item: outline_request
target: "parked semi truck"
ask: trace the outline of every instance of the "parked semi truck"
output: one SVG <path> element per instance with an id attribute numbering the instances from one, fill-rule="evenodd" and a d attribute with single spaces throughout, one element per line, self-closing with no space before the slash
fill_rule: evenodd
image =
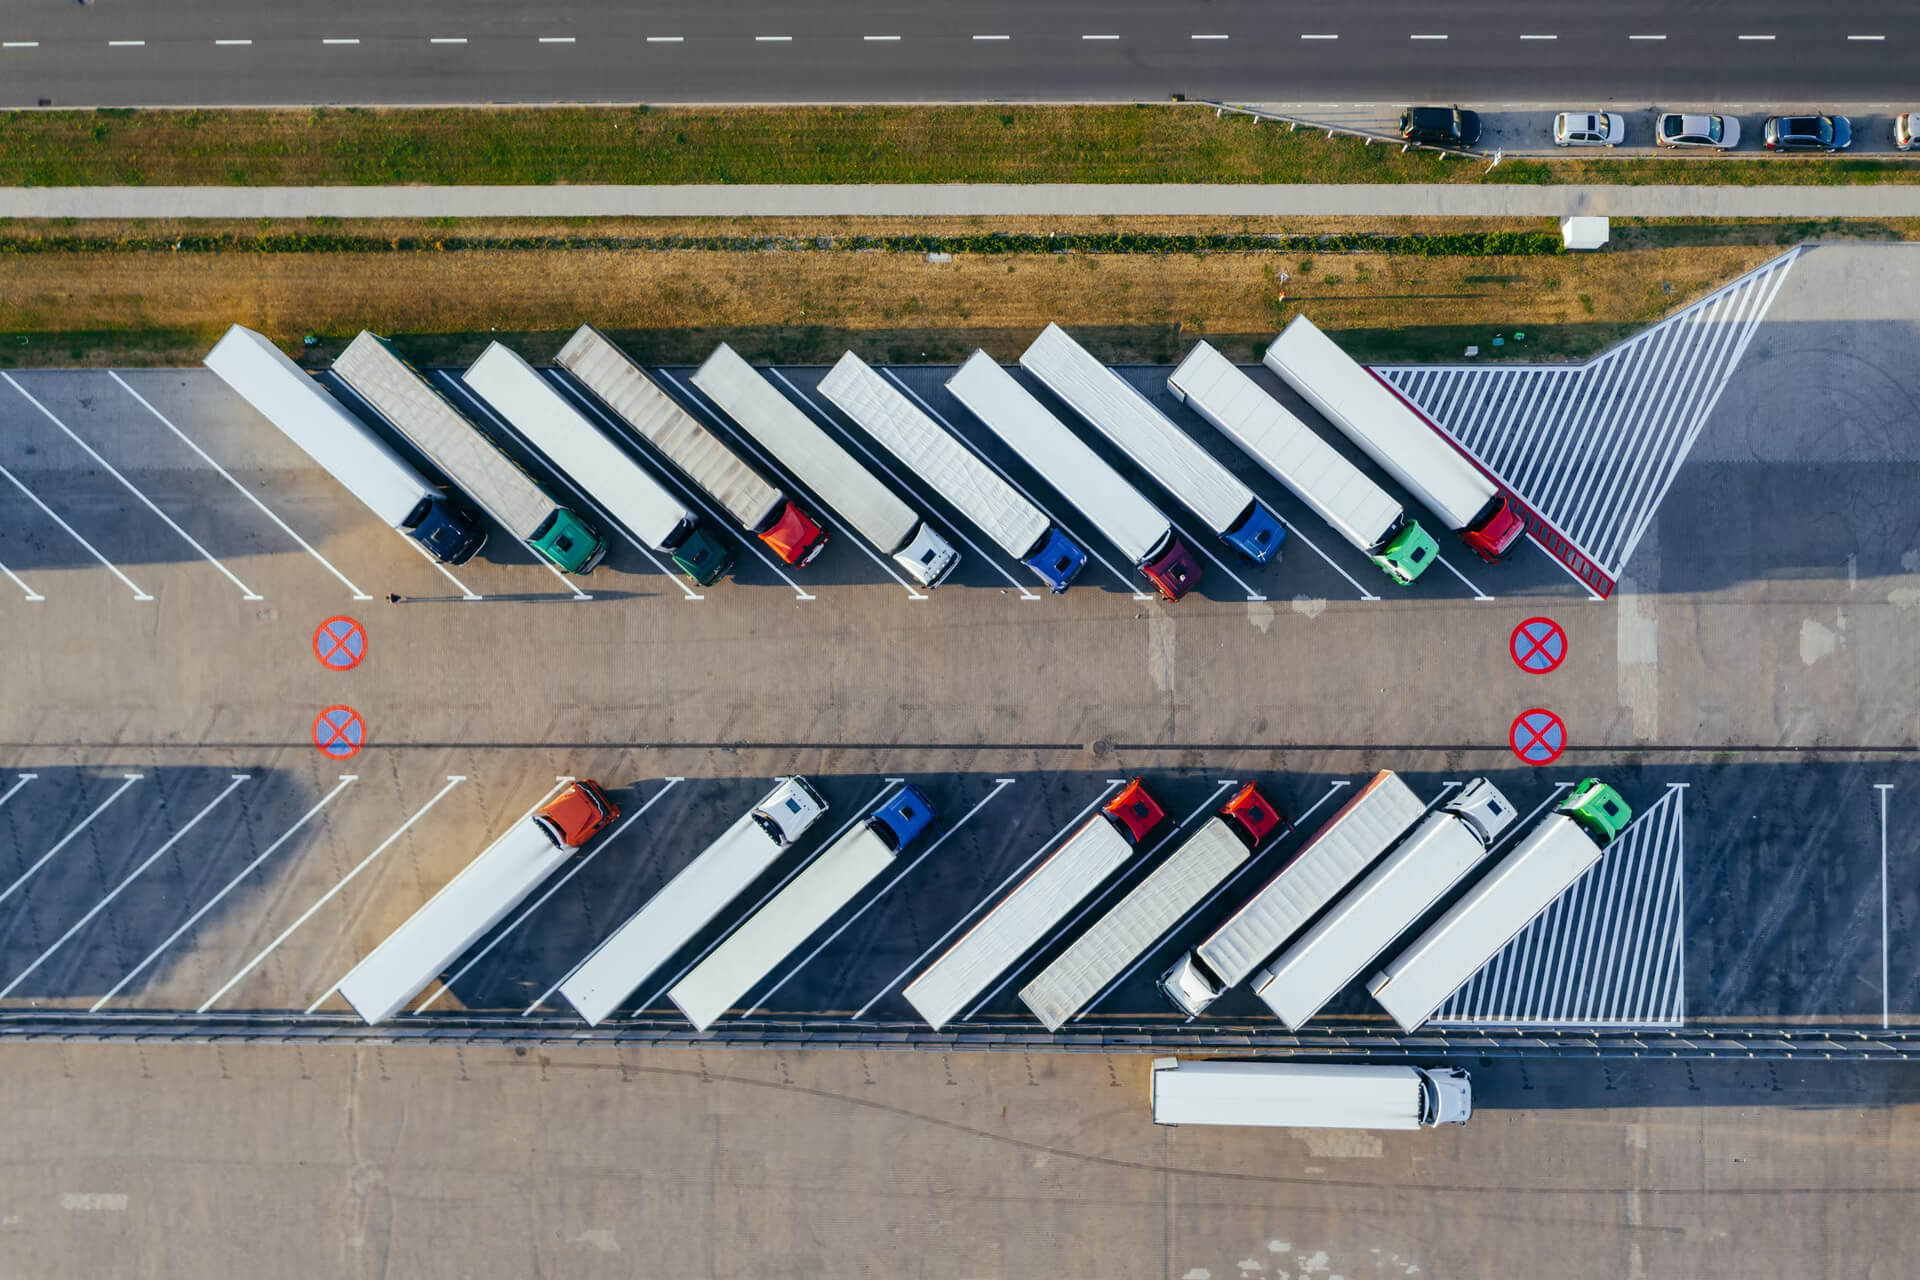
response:
<path id="1" fill-rule="evenodd" d="M 432 484 L 262 334 L 234 324 L 202 362 L 388 525 L 418 543 L 436 560 L 455 565 L 465 563 L 484 546 L 487 530 L 479 517 Z"/>
<path id="2" fill-rule="evenodd" d="M 464 374 L 462 379 L 557 468 L 568 475 L 642 543 L 671 557 L 678 568 L 700 585 L 711 585 L 733 564 L 733 551 L 702 525 L 697 515 L 649 474 L 517 353 L 493 342 Z"/>
<path id="3" fill-rule="evenodd" d="M 692 382 L 747 434 L 755 439 L 861 535 L 923 586 L 936 587 L 950 575 L 959 561 L 954 546 L 725 343 L 721 344 L 692 376 Z"/>
<path id="4" fill-rule="evenodd" d="M 575 852 L 619 817 L 619 810 L 595 781 L 583 780 L 567 787 L 557 798 L 517 824 L 488 847 L 351 970 L 337 990 L 370 1026 L 391 1018 L 520 903 Z"/>
<path id="5" fill-rule="evenodd" d="M 1396 955 L 1368 984 L 1371 994 L 1404 1031 L 1415 1031 L 1451 996 L 1600 859 L 1604 850 L 1631 822 L 1632 810 L 1614 789 L 1593 777 L 1577 785 L 1567 799 L 1407 948 Z"/>
<path id="6" fill-rule="evenodd" d="M 1515 812 L 1503 794 L 1484 778 L 1475 778 L 1442 808 L 1428 814 L 1396 848 L 1273 962 L 1253 976 L 1252 990 L 1291 1029 L 1301 1028 L 1484 858 L 1494 842 L 1515 821 Z"/>
<path id="7" fill-rule="evenodd" d="M 1205 342 L 1199 342 L 1167 379 L 1170 391 L 1221 432 L 1399 584 L 1406 585 L 1418 579 L 1437 558 L 1437 543 L 1404 511 L 1400 504 L 1218 351 Z"/>
<path id="8" fill-rule="evenodd" d="M 1097 997 L 1224 880 L 1258 851 L 1271 835 L 1288 827 L 1286 817 L 1249 782 L 1114 906 L 1020 991 L 1020 998 L 1050 1031 L 1056 1031 Z"/>
<path id="9" fill-rule="evenodd" d="M 910 785 L 884 801 L 808 865 L 669 990 L 668 996 L 698 1030 L 704 1031 L 741 1000 L 779 964 L 894 862 L 932 823 L 935 811 L 922 793 Z"/>
<path id="10" fill-rule="evenodd" d="M 1424 807 L 1395 772 L 1381 770 L 1301 847 L 1282 869 L 1194 949 L 1180 958 L 1160 979 L 1161 990 L 1184 1012 L 1196 1017 L 1224 992 L 1245 980 L 1421 819 Z"/>
<path id="11" fill-rule="evenodd" d="M 803 777 L 783 778 L 761 802 L 735 822 L 606 939 L 561 982 L 559 992 L 589 1025 L 597 1025 L 629 998 L 637 987 L 681 949 L 819 819 L 828 807 Z"/>
<path id="12" fill-rule="evenodd" d="M 1142 840 L 1164 819 L 1164 812 L 1137 777 L 1073 834 L 903 990 L 905 997 L 935 1030 L 954 1019 L 997 978 L 1046 937 L 1068 913 L 1121 866 Z"/>
<path id="13" fill-rule="evenodd" d="M 1444 521 L 1482 559 L 1493 563 L 1512 549 L 1526 529 L 1524 520 L 1506 494 L 1394 389 L 1346 353 L 1303 314 L 1295 317 L 1267 350 L 1262 360 L 1389 474 Z"/>
<path id="14" fill-rule="evenodd" d="M 1171 522 L 983 351 L 976 351 L 945 385 L 957 400 L 1083 514 L 1147 577 L 1168 601 L 1177 601 L 1200 582 L 1200 564 L 1177 536 Z"/>
<path id="15" fill-rule="evenodd" d="M 1426 1068 L 1407 1065 L 1354 1065 L 1317 1063 L 1197 1061 L 1159 1058 L 1152 1065 L 1152 1102 L 1155 1123 L 1170 1125 L 1186 1124 L 1400 1130 L 1465 1123 L 1471 1115 L 1471 1084 L 1466 1072 L 1457 1068 Z"/>
<path id="16" fill-rule="evenodd" d="M 1019 363 L 1198 517 L 1221 539 L 1257 564 L 1277 559 L 1286 536 L 1285 527 L 1243 482 L 1110 368 L 1090 354 L 1059 326 L 1050 323 L 1021 356 Z"/>
<path id="17" fill-rule="evenodd" d="M 1010 484 L 851 351 L 818 383 L 818 391 L 1005 550 L 1035 572 L 1053 593 L 1064 592 L 1086 563 L 1088 554 Z"/>
<path id="18" fill-rule="evenodd" d="M 608 548 L 598 532 L 580 516 L 556 502 L 489 437 L 462 414 L 382 338 L 363 330 L 336 360 L 332 371 L 503 527 L 564 573 L 586 574 L 599 564 Z"/>
<path id="19" fill-rule="evenodd" d="M 665 457 L 681 474 L 789 565 L 807 565 L 822 552 L 829 538 L 822 526 L 695 418 L 603 334 L 586 324 L 574 333 L 555 360 L 635 434 Z"/>

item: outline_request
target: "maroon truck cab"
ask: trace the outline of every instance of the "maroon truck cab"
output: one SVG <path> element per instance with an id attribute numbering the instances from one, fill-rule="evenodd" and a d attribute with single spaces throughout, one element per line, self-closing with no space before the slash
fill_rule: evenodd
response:
<path id="1" fill-rule="evenodd" d="M 1203 574 L 1199 562 L 1178 537 L 1171 537 L 1158 557 L 1140 566 L 1141 571 L 1169 602 L 1177 602 L 1198 584 Z"/>

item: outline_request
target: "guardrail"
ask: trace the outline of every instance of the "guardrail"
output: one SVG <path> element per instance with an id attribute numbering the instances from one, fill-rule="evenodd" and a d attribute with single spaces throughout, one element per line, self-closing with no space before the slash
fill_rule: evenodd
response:
<path id="1" fill-rule="evenodd" d="M 1174 100 L 1213 109 L 1217 118 L 1225 114 L 1245 115 L 1255 119 L 1289 124 L 1290 133 L 1302 127 L 1324 132 L 1328 138 L 1346 136 L 1360 139 L 1369 145 L 1376 143 L 1395 146 L 1403 150 L 1427 150 L 1443 156 L 1468 156 L 1491 160 L 1488 172 L 1502 161 L 1502 153 L 1498 151 L 1491 153 L 1473 149 L 1455 149 L 1408 141 L 1397 136 L 1344 126 L 1327 124 L 1251 106 L 1200 99 L 1190 99 L 1180 95 Z"/>

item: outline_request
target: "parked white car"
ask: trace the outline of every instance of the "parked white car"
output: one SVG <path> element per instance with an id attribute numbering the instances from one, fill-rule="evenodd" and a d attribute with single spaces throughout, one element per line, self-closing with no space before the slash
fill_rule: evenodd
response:
<path id="1" fill-rule="evenodd" d="M 1561 112 L 1554 117 L 1552 136 L 1555 144 L 1562 147 L 1577 146 L 1617 146 L 1624 140 L 1626 131 L 1625 117 L 1619 113 L 1596 112 Z"/>
<path id="2" fill-rule="evenodd" d="M 1730 150 L 1736 147 L 1740 139 L 1740 126 L 1737 118 L 1732 115 L 1664 113 L 1656 119 L 1655 140 L 1659 146 L 1682 148 L 1705 148 Z"/>
<path id="3" fill-rule="evenodd" d="M 1907 112 L 1895 115 L 1893 139 L 1896 149 L 1903 151 L 1913 150 L 1920 142 L 1920 112 Z"/>

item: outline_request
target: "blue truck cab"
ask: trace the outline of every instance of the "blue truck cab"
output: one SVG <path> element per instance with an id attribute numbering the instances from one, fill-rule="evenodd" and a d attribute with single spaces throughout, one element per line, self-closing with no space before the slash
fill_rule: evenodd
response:
<path id="1" fill-rule="evenodd" d="M 1255 563 L 1262 564 L 1278 559 L 1287 535 L 1285 527 L 1274 513 L 1256 499 L 1235 525 L 1221 534 L 1224 541 Z"/>
<path id="2" fill-rule="evenodd" d="M 1054 594 L 1063 593 L 1084 567 L 1089 554 L 1057 527 L 1050 527 L 1039 549 L 1022 561 L 1039 576 Z"/>
<path id="3" fill-rule="evenodd" d="M 926 830 L 936 815 L 932 806 L 921 792 L 912 786 L 906 786 L 898 793 L 878 806 L 866 819 L 866 825 L 897 853 L 901 852 Z"/>

